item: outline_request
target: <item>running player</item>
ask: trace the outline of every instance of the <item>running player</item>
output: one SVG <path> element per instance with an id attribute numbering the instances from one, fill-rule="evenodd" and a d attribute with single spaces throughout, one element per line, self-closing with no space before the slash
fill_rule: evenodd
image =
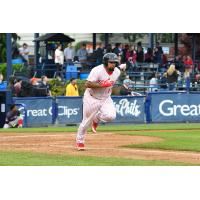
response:
<path id="1" fill-rule="evenodd" d="M 112 88 L 116 81 L 120 75 L 120 70 L 126 70 L 126 64 L 121 64 L 118 69 L 119 61 L 117 55 L 113 53 L 106 53 L 103 58 L 103 64 L 95 67 L 91 71 L 85 84 L 86 90 L 84 94 L 83 103 L 83 119 L 78 129 L 76 141 L 76 145 L 78 150 L 84 150 L 84 145 L 85 135 L 89 127 L 92 126 L 92 130 L 95 134 L 98 125 L 100 121 L 105 122 L 110 122 L 116 118 L 116 111 L 115 107 L 111 98 Z"/>

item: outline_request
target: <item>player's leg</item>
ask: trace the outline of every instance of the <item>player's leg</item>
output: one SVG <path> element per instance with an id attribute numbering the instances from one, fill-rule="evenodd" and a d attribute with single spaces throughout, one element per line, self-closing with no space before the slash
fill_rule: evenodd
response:
<path id="1" fill-rule="evenodd" d="M 21 128 L 23 125 L 23 117 L 21 116 L 19 117 L 18 118 L 18 122 L 17 120 L 18 126 L 18 128 Z"/>
<path id="2" fill-rule="evenodd" d="M 7 124 L 4 124 L 3 128 L 6 129 L 11 127 Z"/>
<path id="3" fill-rule="evenodd" d="M 100 104 L 99 100 L 92 98 L 94 97 L 88 96 L 84 96 L 83 103 L 83 119 L 78 129 L 76 141 L 77 145 L 80 144 L 81 144 L 81 146 L 81 148 L 84 148 L 84 145 L 83 146 L 82 144 L 84 144 L 85 134 L 86 134 L 87 130 L 91 125 L 94 117 L 99 109 L 100 105 Z"/>
<path id="4" fill-rule="evenodd" d="M 94 117 L 92 126 L 92 130 L 95 134 L 96 133 L 96 129 L 98 125 L 98 124 L 100 121 L 105 122 L 109 122 L 113 121 L 116 117 L 116 109 L 111 98 L 109 98 L 104 102 L 102 103 L 101 107 L 98 112 Z"/>

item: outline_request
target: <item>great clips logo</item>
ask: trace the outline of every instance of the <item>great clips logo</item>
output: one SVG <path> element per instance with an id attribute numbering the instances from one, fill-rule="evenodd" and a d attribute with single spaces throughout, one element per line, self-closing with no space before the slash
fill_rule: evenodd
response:
<path id="1" fill-rule="evenodd" d="M 51 107 L 47 109 L 28 109 L 27 112 L 27 117 L 43 117 L 52 116 L 52 107 Z M 81 108 L 72 108 L 65 106 L 58 106 L 58 115 L 61 116 L 67 116 L 65 117 L 70 118 L 72 116 L 76 116 L 80 113 L 78 113 L 80 109 Z M 24 114 L 24 109 L 25 108 L 21 107 L 19 109 L 23 115 L 24 116 L 25 112 Z"/>
<path id="2" fill-rule="evenodd" d="M 134 116 L 134 117 L 138 117 L 140 115 L 141 111 L 139 110 L 140 106 L 140 105 L 137 104 L 137 100 L 135 100 L 132 102 L 131 102 L 126 99 L 121 99 L 118 103 L 114 102 L 114 104 L 116 108 L 117 113 L 121 115 L 122 116 L 129 115 L 127 114 Z"/>
<path id="3" fill-rule="evenodd" d="M 159 112 L 164 116 L 178 116 L 176 115 L 180 114 L 184 116 L 199 116 L 200 114 L 200 104 L 196 105 L 193 104 L 191 105 L 184 104 L 182 105 L 174 103 L 172 100 L 163 100 L 159 105 Z"/>
<path id="4" fill-rule="evenodd" d="M 77 108 L 70 108 L 66 106 L 58 106 L 59 113 L 57 114 L 60 116 L 67 116 L 67 118 L 70 118 L 72 116 L 77 116 L 79 113 L 80 108 L 79 107 Z"/>

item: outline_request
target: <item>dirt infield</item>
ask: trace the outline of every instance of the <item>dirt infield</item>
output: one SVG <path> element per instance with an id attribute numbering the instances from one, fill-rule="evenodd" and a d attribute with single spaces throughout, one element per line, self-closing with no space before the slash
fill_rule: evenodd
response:
<path id="1" fill-rule="evenodd" d="M 45 134 L 39 133 L 38 134 L 32 133 L 19 133 L 21 134 L 13 133 L 4 133 L 0 134 L 0 150 L 7 150 L 29 152 L 35 152 L 53 154 L 64 154 L 76 156 L 86 156 L 109 157 L 116 157 L 132 159 L 153 160 L 163 160 L 180 162 L 184 162 L 194 164 L 200 164 L 200 153 L 193 152 L 177 151 L 171 151 L 139 149 L 133 149 L 120 147 L 124 145 L 134 144 L 138 144 L 151 142 L 162 141 L 163 139 L 157 137 L 145 136 L 134 136 L 115 134 L 107 132 L 100 133 L 96 134 L 88 134 L 86 138 L 86 151 L 82 151 L 80 152 L 75 149 L 75 141 L 76 133 L 54 133 Z"/>

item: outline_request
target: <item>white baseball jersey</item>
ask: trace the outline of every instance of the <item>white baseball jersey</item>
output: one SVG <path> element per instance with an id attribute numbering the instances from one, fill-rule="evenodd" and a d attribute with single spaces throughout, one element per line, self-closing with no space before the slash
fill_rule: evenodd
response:
<path id="1" fill-rule="evenodd" d="M 109 75 L 105 68 L 103 64 L 98 66 L 97 66 L 92 69 L 87 79 L 88 81 L 93 82 L 99 82 L 99 83 L 103 81 L 109 80 L 113 81 L 113 85 L 119 77 L 120 75 L 120 71 L 116 66 L 112 74 Z M 109 97 L 111 95 L 112 91 L 112 85 L 111 87 L 99 88 L 88 88 L 86 89 L 86 93 L 88 93 L 88 92 L 94 97 L 98 99 L 105 99 Z"/>
<path id="2" fill-rule="evenodd" d="M 77 143 L 84 143 L 85 135 L 89 126 L 90 126 L 93 121 L 97 123 L 101 122 L 99 121 L 108 122 L 114 120 L 116 116 L 116 110 L 112 100 L 110 96 L 112 92 L 112 85 L 111 87 L 99 88 L 87 88 L 84 95 L 83 102 L 83 119 L 80 125 L 77 133 L 77 137 L 76 139 Z M 114 84 L 120 75 L 120 71 L 116 66 L 113 72 L 110 76 L 104 67 L 104 65 L 100 65 L 92 69 L 87 80 L 93 82 L 99 82 L 104 81 L 110 79 Z"/>

